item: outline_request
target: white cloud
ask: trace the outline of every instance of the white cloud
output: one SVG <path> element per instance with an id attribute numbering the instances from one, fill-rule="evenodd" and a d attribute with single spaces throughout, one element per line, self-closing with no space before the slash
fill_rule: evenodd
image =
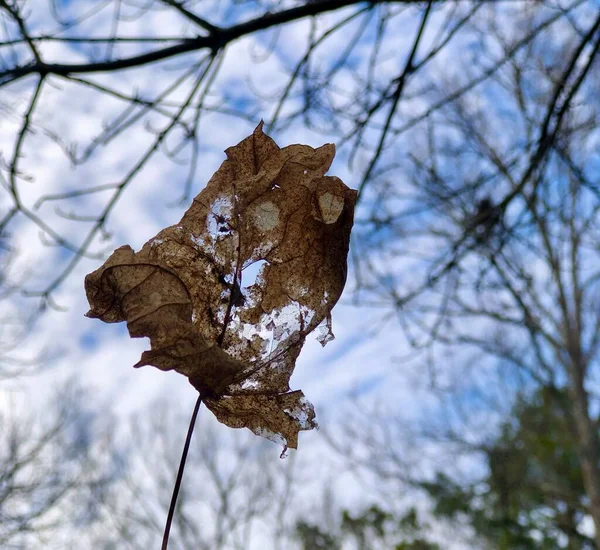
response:
<path id="1" fill-rule="evenodd" d="M 69 308 L 67 312 L 48 311 L 34 328 L 26 351 L 59 350 L 65 353 L 53 360 L 54 368 L 34 378 L 19 380 L 15 386 L 35 403 L 43 401 L 50 384 L 77 374 L 101 402 L 123 417 L 142 409 L 160 395 L 178 407 L 183 403 L 191 410 L 196 394 L 184 377 L 147 367 L 135 371 L 132 367 L 148 344 L 146 340 L 130 340 L 123 325 L 109 326 L 83 316 L 88 308 L 83 289 L 83 277 L 101 264 L 99 260 L 82 260 L 54 295 L 57 302 Z M 384 403 L 400 408 L 407 420 L 414 419 L 427 403 L 426 392 L 408 385 L 401 366 L 390 358 L 407 354 L 409 347 L 393 323 L 375 332 L 380 313 L 342 303 L 333 310 L 333 329 L 337 338 L 323 349 L 311 335 L 298 362 L 290 386 L 303 392 L 333 425 L 344 415 L 344 407 L 358 393 L 366 404 Z M 44 136 L 42 127 L 50 128 L 65 142 L 89 142 L 108 123 L 123 113 L 124 103 L 80 86 L 51 77 L 34 121 L 37 133 L 27 137 L 22 165 L 36 180 L 20 186 L 23 202 L 31 208 L 44 195 L 119 182 L 151 144 L 152 136 L 144 126 L 149 121 L 152 129 L 162 129 L 166 118 L 153 113 L 104 147 L 99 147 L 88 163 L 73 169 L 56 144 Z M 107 242 L 94 241 L 93 251 L 128 243 L 137 250 L 162 227 L 176 223 L 188 205 L 166 207 L 181 195 L 187 168 L 171 162 L 160 150 L 130 183 L 106 222 L 113 239 Z M 266 118 L 274 113 L 274 99 L 255 100 L 248 82 L 267 96 L 281 90 L 287 81 L 286 71 L 304 54 L 310 22 L 306 20 L 283 28 L 276 51 L 260 64 L 251 53 L 263 54 L 273 31 L 237 41 L 228 48 L 227 56 L 215 82 L 213 103 L 228 94 L 235 101 L 256 101 L 265 111 L 257 114 Z M 251 133 L 255 121 L 243 122 L 224 115 L 206 114 L 200 126 L 202 150 L 191 195 L 198 193 L 225 157 L 222 151 Z M 20 255 L 16 266 L 31 272 L 28 287 L 39 289 L 65 266 L 71 256 L 62 249 L 43 247 L 38 237 L 39 227 L 22 218 L 10 226 Z M 111 75 L 91 75 L 88 79 L 126 93 L 138 93 L 150 99 L 183 72 L 182 66 L 200 60 L 202 53 L 191 53 L 182 60 L 168 60 L 158 67 L 148 66 Z M 54 210 L 59 203 L 67 212 L 92 215 L 101 212 L 111 191 L 86 196 L 68 203 L 46 202 L 39 210 L 39 216 L 74 243 L 80 243 L 90 223 L 62 219 Z M 143 16 L 123 24 L 123 34 L 169 35 L 184 32 L 191 36 L 195 30 L 180 17 L 154 9 Z M 400 38 L 385 45 L 379 78 L 396 77 L 415 30 L 414 18 L 395 24 L 392 30 Z M 276 137 L 281 146 L 299 142 L 317 146 L 336 139 L 296 124 Z M 318 432 L 300 434 L 300 453 L 317 464 L 317 456 L 336 461 Z M 77 48 L 55 44 L 43 51 L 47 61 L 78 62 L 85 57 Z M 3 119 L 0 146 L 5 158 L 9 159 L 18 117 Z M 108 34 L 112 15 L 107 9 L 84 25 L 85 30 L 97 36 Z M 318 62 L 335 59 L 348 36 L 346 31 L 334 35 Z M 339 488 L 345 503 L 359 501 L 364 490 L 340 477 Z M 226 2 L 201 2 L 200 8 L 217 21 L 233 16 L 224 12 Z M 330 173 L 341 176 L 350 187 L 357 187 L 356 175 L 337 159 Z M 15 101 L 20 115 L 27 106 L 23 89 L 32 85 L 30 81 L 16 85 L 8 102 Z M 340 72 L 335 81 L 341 90 L 355 91 L 358 85 L 348 70 Z M 34 11 L 29 26 L 39 29 L 49 28 L 47 11 Z M 390 258 L 387 267 L 402 267 L 407 274 L 407 287 L 414 279 L 411 266 Z M 412 113 L 422 109 L 425 101 L 416 96 L 405 108 Z M 116 48 L 114 55 L 142 52 L 143 46 Z M 189 83 L 172 95 L 178 101 L 190 90 Z M 356 47 L 361 62 L 368 51 L 364 41 Z M 328 25 L 350 12 L 327 15 Z M 449 65 L 452 58 L 441 56 L 438 65 Z M 420 246 L 429 250 L 434 243 L 422 239 Z M 90 6 L 94 2 L 77 3 L 79 10 Z M 295 99 L 285 109 L 301 105 Z M 2 213 L 8 207 L 3 194 Z M 375 121 L 381 122 L 386 114 L 382 112 Z"/>

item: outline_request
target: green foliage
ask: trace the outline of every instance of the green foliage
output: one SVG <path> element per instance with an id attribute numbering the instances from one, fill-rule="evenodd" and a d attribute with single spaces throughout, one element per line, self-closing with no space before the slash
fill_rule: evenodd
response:
<path id="1" fill-rule="evenodd" d="M 296 526 L 296 537 L 301 542 L 303 550 L 333 550 L 345 548 L 347 544 L 359 550 L 371 550 L 375 548 L 381 548 L 399 550 L 439 550 L 439 546 L 416 536 L 420 532 L 426 530 L 427 526 L 421 522 L 415 509 L 410 509 L 404 516 L 397 518 L 377 505 L 373 505 L 360 514 L 354 516 L 347 510 L 342 510 L 338 524 L 333 532 L 327 532 L 321 527 L 300 520 Z"/>
<path id="2" fill-rule="evenodd" d="M 403 542 L 395 546 L 395 550 L 440 550 L 438 545 L 419 538 L 411 542 Z"/>
<path id="3" fill-rule="evenodd" d="M 342 516 L 341 528 L 342 532 L 355 539 L 360 549 L 365 550 L 368 546 L 368 540 L 375 538 L 381 539 L 385 537 L 386 533 L 387 523 L 392 519 L 390 515 L 382 510 L 374 504 L 361 515 L 354 517 L 346 510 L 343 511 Z"/>
<path id="4" fill-rule="evenodd" d="M 341 548 L 335 536 L 324 531 L 318 526 L 310 524 L 304 521 L 299 521 L 296 525 L 296 537 L 301 541 L 303 550 L 337 550 Z"/>
<path id="5" fill-rule="evenodd" d="M 499 437 L 483 451 L 489 470 L 485 478 L 469 486 L 461 486 L 443 474 L 439 474 L 434 482 L 422 484 L 434 501 L 436 515 L 448 518 L 466 517 L 478 535 L 492 547 L 501 550 L 550 550 L 554 549 L 585 550 L 596 548 L 591 539 L 580 533 L 579 528 L 587 512 L 582 477 L 573 434 L 569 421 L 566 392 L 545 387 L 528 400 L 520 399 L 514 407 L 512 416 L 501 428 Z"/>

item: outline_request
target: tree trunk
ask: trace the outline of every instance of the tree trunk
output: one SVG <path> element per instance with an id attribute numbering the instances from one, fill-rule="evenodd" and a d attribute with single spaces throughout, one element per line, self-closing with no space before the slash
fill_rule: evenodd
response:
<path id="1" fill-rule="evenodd" d="M 590 419 L 588 396 L 584 386 L 581 368 L 575 367 L 571 375 L 571 382 L 569 386 L 569 393 L 571 398 L 573 415 L 578 443 L 577 447 L 580 461 L 585 492 L 590 500 L 589 511 L 594 523 L 595 530 L 594 537 L 596 547 L 600 550 L 600 473 L 599 462 L 600 458 L 598 440 L 594 422 Z"/>

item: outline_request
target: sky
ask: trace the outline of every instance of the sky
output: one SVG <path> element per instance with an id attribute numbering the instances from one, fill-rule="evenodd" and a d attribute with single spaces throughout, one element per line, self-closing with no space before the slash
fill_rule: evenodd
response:
<path id="1" fill-rule="evenodd" d="M 191 183 L 191 194 L 181 203 L 190 155 L 186 150 L 175 164 L 159 150 L 130 182 L 108 220 L 106 239 L 96 238 L 90 248 L 99 257 L 81 260 L 52 295 L 62 311 L 49 309 L 37 321 L 20 355 L 30 357 L 42 353 L 49 367 L 35 376 L 15 378 L 2 385 L 0 406 L 37 409 L 67 380 L 76 379 L 87 391 L 96 406 L 124 419 L 145 409 L 159 398 L 187 415 L 196 400 L 196 393 L 183 376 L 149 367 L 132 369 L 149 343 L 144 339 L 130 340 L 124 324 L 110 325 L 84 317 L 88 307 L 83 286 L 84 275 L 96 269 L 113 249 L 127 243 L 137 250 L 161 229 L 176 223 L 225 157 L 223 151 L 249 135 L 262 116 L 268 121 L 275 109 L 273 97 L 286 85 L 286 73 L 304 48 L 312 27 L 307 19 L 287 26 L 272 52 L 267 46 L 276 38 L 274 30 L 260 33 L 231 44 L 207 100 L 213 106 L 225 98 L 229 107 L 254 113 L 251 121 L 211 112 L 201 120 L 197 171 Z M 160 115 L 148 114 L 110 141 L 95 148 L 87 162 L 73 167 L 57 143 L 79 143 L 80 154 L 108 122 L 123 114 L 123 103 L 85 86 L 54 78 L 46 86 L 34 118 L 35 132 L 27 135 L 21 163 L 33 180 L 20 186 L 22 201 L 70 242 L 80 244 L 90 223 L 65 219 L 64 214 L 95 215 L 102 210 L 111 191 L 86 195 L 70 201 L 46 201 L 36 208 L 41 197 L 98 185 L 110 185 L 121 180 L 151 145 L 152 132 L 165 122 Z M 336 338 L 323 349 L 312 334 L 307 340 L 290 381 L 292 389 L 301 389 L 314 405 L 323 431 L 334 431 L 357 399 L 363 412 L 376 406 L 391 411 L 409 425 L 435 410 L 436 400 L 428 390 L 431 381 L 419 362 L 407 359 L 412 353 L 397 323 L 382 320 L 382 310 L 356 307 L 347 292 L 333 311 L 333 328 Z M 12 276 L 30 290 L 42 289 L 69 261 L 72 255 L 63 248 L 44 246 L 38 227 L 21 216 L 10 225 L 16 252 Z M 196 53 L 179 59 L 116 73 L 86 77 L 93 83 L 147 98 L 159 92 L 201 57 Z M 170 10 L 155 10 L 119 22 L 123 36 L 195 36 L 192 26 Z M 32 78 L 14 84 L 0 101 L 15 110 L 0 120 L 0 151 L 6 159 L 13 147 L 15 133 L 32 91 Z M 412 42 L 417 13 L 394 20 L 397 39 L 384 43 L 379 76 L 382 80 L 397 73 Z M 105 53 L 106 44 L 87 50 L 83 46 L 53 43 L 42 51 L 46 62 L 76 62 Z M 211 21 L 224 25 L 249 18 L 257 8 L 226 9 L 228 2 L 204 1 L 197 8 Z M 329 139 L 297 123 L 272 135 L 280 146 L 301 142 L 317 148 Z M 29 1 L 28 27 L 34 32 L 49 32 L 56 27 L 45 0 Z M 301 432 L 298 451 L 309 464 L 312 456 L 331 453 L 321 431 Z M 111 9 L 104 9 L 78 27 L 83 35 L 106 36 L 112 26 Z M 348 147 L 341 149 L 328 174 L 339 176 L 349 187 L 357 188 L 360 171 L 348 169 Z M 346 43 L 349 30 L 333 34 L 314 63 L 332 62 Z M 355 55 L 355 64 L 363 63 L 376 28 L 372 24 L 360 40 Z M 4 306 L 18 312 L 35 307 L 36 299 L 17 296 Z M 93 1 L 61 2 L 64 15 L 82 12 L 94 5 Z M 139 44 L 113 48 L 114 57 L 138 53 L 148 46 Z M 350 14 L 350 10 L 341 10 L 318 20 L 319 29 Z M 338 488 L 348 503 L 360 501 L 362 488 Z M 346 71 L 337 76 L 336 85 L 343 90 L 357 85 Z M 467 43 L 456 58 L 459 64 L 469 64 L 468 52 L 477 45 Z M 419 111 L 427 103 L 415 95 L 404 108 Z M 134 4 L 122 3 L 123 13 L 133 16 L 140 13 Z M 186 82 L 171 97 L 179 100 L 190 88 Z M 230 430 L 210 418 L 209 422 L 219 434 Z M 297 98 L 291 98 L 282 114 L 301 104 Z M 9 208 L 5 195 L 0 195 L 0 215 Z M 356 167 L 366 167 L 365 153 L 358 153 Z M 435 62 L 442 65 L 452 59 L 451 52 Z M 273 445 L 272 460 L 278 460 L 280 449 Z M 17 57 L 27 56 L 25 48 L 14 53 Z M 177 131 L 166 147 L 174 146 Z M 256 90 L 265 97 L 258 101 Z"/>
<path id="2" fill-rule="evenodd" d="M 53 295 L 53 299 L 64 311 L 48 310 L 37 324 L 26 353 L 40 348 L 57 357 L 52 360 L 54 367 L 45 374 L 52 383 L 75 374 L 125 412 L 134 411 L 158 392 L 181 393 L 192 403 L 194 394 L 182 377 L 148 368 L 133 371 L 130 367 L 148 343 L 129 339 L 124 325 L 108 325 L 82 317 L 88 308 L 82 283 L 85 274 L 99 266 L 99 259 L 83 259 Z M 364 396 L 389 385 L 383 381 L 395 378 L 394 393 L 410 400 L 412 392 L 402 387 L 401 378 L 395 376 L 398 367 L 387 358 L 403 354 L 390 328 L 379 335 L 366 331 L 379 317 L 378 311 L 357 310 L 344 297 L 334 311 L 335 340 L 323 348 L 309 337 L 292 380 L 292 388 L 302 388 L 319 409 L 358 394 Z M 141 123 L 95 153 L 91 161 L 73 168 L 57 146 L 41 130 L 28 136 L 22 162 L 34 180 L 20 189 L 23 202 L 32 207 L 41 197 L 93 185 L 105 185 L 118 180 L 147 148 L 150 139 Z M 190 202 L 178 204 L 187 167 L 175 165 L 158 153 L 132 181 L 108 220 L 109 239 L 93 243 L 92 250 L 106 253 L 125 243 L 137 249 L 163 227 L 176 223 Z M 121 105 L 87 89 L 57 80 L 46 87 L 35 122 L 57 134 L 64 143 L 89 141 L 105 122 L 118 115 Z M 240 108 L 254 99 L 247 83 L 268 92 L 283 81 L 281 64 L 304 41 L 308 23 L 301 22 L 289 27 L 279 50 L 262 63 L 254 66 L 250 76 L 247 69 L 253 49 L 259 52 L 266 38 L 259 35 L 232 45 L 214 88 L 216 94 L 233 94 L 233 105 Z M 41 288 L 72 256 L 62 248 L 42 245 L 37 227 L 22 218 L 11 227 L 17 252 L 14 268 L 16 276 L 26 273 L 25 287 L 33 291 Z M 192 183 L 192 195 L 197 194 L 224 158 L 223 149 L 239 142 L 252 131 L 254 125 L 211 114 L 201 124 L 202 137 L 198 171 Z M 68 202 L 45 202 L 35 211 L 73 244 L 81 241 L 85 223 L 62 219 L 56 211 L 85 215 L 97 212 L 105 202 L 107 194 L 96 194 Z M 148 67 L 108 76 L 100 75 L 93 79 L 125 89 L 134 88 L 147 95 L 163 86 L 162 79 L 154 77 L 157 69 Z M 124 25 L 123 34 L 178 34 L 185 26 L 174 17 L 165 17 L 165 12 L 158 12 Z M 281 146 L 296 142 L 319 146 L 326 140 L 299 127 L 275 137 Z M 80 60 L 79 48 L 59 44 L 44 51 L 44 60 Z M 10 151 L 17 120 L 4 120 L 1 141 L 3 151 Z M 51 26 L 43 9 L 32 9 L 29 27 L 44 29 Z M 336 160 L 328 174 L 341 176 L 351 188 L 356 185 L 343 162 Z M 31 92 L 31 82 L 24 81 L 11 90 L 24 110 L 26 95 Z M 97 17 L 89 23 L 91 32 L 101 36 L 110 22 L 109 11 L 105 17 Z M 30 391 L 41 391 L 47 385 L 35 383 L 32 389 L 25 378 L 15 383 Z M 161 71 L 178 70 L 179 61 L 165 64 Z"/>
<path id="3" fill-rule="evenodd" d="M 86 391 L 95 407 L 125 419 L 144 410 L 159 397 L 179 410 L 191 412 L 197 394 L 184 377 L 149 367 L 133 370 L 141 352 L 149 347 L 146 339 L 130 340 L 124 324 L 109 325 L 83 317 L 89 308 L 83 288 L 83 277 L 102 263 L 101 258 L 81 260 L 51 298 L 62 310 L 48 309 L 35 324 L 24 346 L 15 353 L 24 359 L 41 355 L 47 368 L 38 373 L 9 380 L 2 386 L 2 407 L 22 409 L 24 414 L 37 412 L 65 382 L 75 379 Z M 106 202 L 107 193 L 87 195 L 71 202 L 48 201 L 35 208 L 41 197 L 119 181 L 150 144 L 149 126 L 162 123 L 159 117 L 148 116 L 112 142 L 98 148 L 87 163 L 73 167 L 50 133 L 64 143 L 80 143 L 80 153 L 108 121 L 122 113 L 122 104 L 82 86 L 55 79 L 46 85 L 34 119 L 35 131 L 27 136 L 20 165 L 31 175 L 31 182 L 20 186 L 21 200 L 71 243 L 80 243 L 87 223 L 64 219 L 60 213 L 90 215 L 98 212 Z M 380 402 L 401 403 L 408 418 L 418 409 L 419 393 L 407 385 L 392 357 L 403 353 L 397 334 L 389 327 L 378 331 L 379 311 L 357 310 L 345 296 L 333 311 L 333 328 L 336 338 L 324 348 L 316 341 L 317 333 L 308 337 L 291 381 L 291 389 L 302 389 L 315 408 L 323 429 L 331 430 L 348 405 L 358 399 L 366 406 Z M 126 242 L 136 250 L 161 229 L 178 221 L 192 199 L 180 203 L 187 166 L 177 165 L 158 152 L 130 184 L 108 219 L 106 240 L 96 239 L 90 249 L 105 255 Z M 303 21 L 288 27 L 276 51 L 264 56 L 269 32 L 232 44 L 213 88 L 213 103 L 223 96 L 238 110 L 256 104 L 252 87 L 270 95 L 284 84 L 283 70 L 305 42 L 310 23 Z M 21 216 L 9 226 L 16 253 L 12 266 L 14 279 L 33 291 L 44 287 L 73 256 L 63 248 L 45 246 L 35 225 Z M 225 157 L 223 150 L 247 137 L 261 116 L 268 117 L 273 111 L 268 109 L 246 122 L 220 115 L 209 115 L 202 121 L 198 169 L 192 183 L 191 197 L 199 192 Z M 93 75 L 90 80 L 126 91 L 136 90 L 147 97 L 164 87 L 195 56 L 154 67 L 144 67 L 111 75 Z M 13 147 L 18 124 L 33 90 L 32 79 L 26 79 L 10 87 L 4 101 L 15 111 L 0 121 L 0 149 L 7 158 Z M 160 11 L 121 24 L 123 35 L 192 35 L 192 29 L 179 18 Z M 82 47 L 54 43 L 42 51 L 46 62 L 77 62 L 85 59 Z M 57 26 L 48 15 L 48 2 L 29 2 L 28 26 L 34 32 L 47 32 Z M 297 125 L 275 137 L 280 146 L 298 142 L 318 147 L 328 140 Z M 319 431 L 301 432 L 298 452 L 309 458 L 330 452 Z M 109 9 L 80 26 L 81 32 L 105 36 L 111 23 Z M 352 188 L 357 184 L 342 160 L 336 158 L 329 174 L 339 176 Z M 2 306 L 23 312 L 35 307 L 36 299 L 18 296 Z M 341 500 L 347 505 L 362 498 L 364 488 L 345 486 Z M 205 7 L 212 20 L 223 23 L 234 20 L 232 15 Z M 332 56 L 345 37 L 337 34 L 330 45 Z M 114 56 L 129 54 L 140 48 L 135 46 L 113 51 Z M 209 418 L 219 434 L 230 429 Z M 87 9 L 94 2 L 77 2 L 76 10 Z M 9 205 L 2 194 L 0 213 L 5 213 Z M 272 459 L 277 461 L 281 449 L 273 445 Z M 234 15 L 239 21 L 250 15 L 241 11 Z M 26 51 L 16 50 L 16 56 L 27 56 Z M 74 4 L 65 3 L 66 15 Z M 200 414 L 213 417 L 206 409 Z"/>

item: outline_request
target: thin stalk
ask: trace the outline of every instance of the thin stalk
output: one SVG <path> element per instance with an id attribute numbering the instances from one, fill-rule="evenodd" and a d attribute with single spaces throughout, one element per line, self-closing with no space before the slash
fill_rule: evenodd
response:
<path id="1" fill-rule="evenodd" d="M 182 479 L 188 452 L 195 424 L 201 403 L 202 403 L 202 396 L 199 395 L 195 405 L 195 407 L 191 417 L 185 442 L 181 458 L 178 472 L 171 500 L 168 514 L 164 531 L 163 540 L 161 550 L 167 550 L 171 525 L 175 511 L 176 503 Z"/>

